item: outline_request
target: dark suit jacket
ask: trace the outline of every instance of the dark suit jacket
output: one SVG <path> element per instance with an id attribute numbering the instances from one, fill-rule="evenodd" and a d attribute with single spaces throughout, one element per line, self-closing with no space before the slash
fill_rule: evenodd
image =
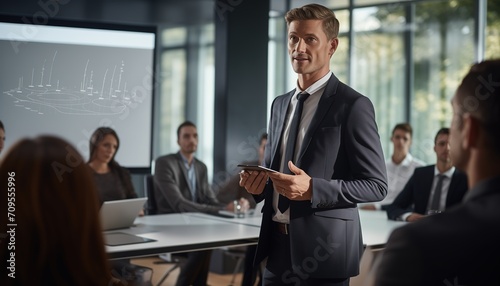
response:
<path id="1" fill-rule="evenodd" d="M 163 156 L 157 159 L 155 164 L 154 185 L 154 191 L 157 207 L 158 214 L 167 213 L 194 212 L 214 213 L 223 208 L 223 205 L 218 202 L 208 183 L 207 168 L 205 164 L 195 158 L 193 163 L 195 168 L 197 189 L 197 198 L 196 202 L 192 202 L 192 196 L 188 179 L 187 171 L 180 153 L 176 153 Z"/>
<path id="2" fill-rule="evenodd" d="M 359 260 L 363 251 L 363 247 L 357 203 L 383 200 L 387 192 L 386 169 L 376 124 L 374 110 L 371 101 L 340 81 L 332 74 L 319 101 L 315 114 L 303 140 L 296 165 L 312 177 L 312 199 L 308 201 L 290 201 L 290 236 L 292 265 L 301 266 L 313 258 L 317 267 L 308 267 L 308 275 L 314 278 L 345 278 L 357 275 L 359 271 Z M 273 101 L 264 164 L 278 171 L 280 162 L 280 142 L 288 106 L 294 90 L 284 95 L 278 97 Z M 255 263 L 259 263 L 267 256 L 272 245 L 271 233 L 273 210 L 272 204 L 273 190 L 272 181 L 268 181 L 263 193 L 255 198 L 258 203 L 265 198 L 259 243 Z"/>
<path id="3" fill-rule="evenodd" d="M 424 285 L 428 286 L 439 285 L 500 285 L 500 209 L 500 177 L 483 180 L 467 193 L 464 202 L 451 208 L 443 213 L 431 216 L 425 218 L 397 229 L 392 233 L 388 241 L 376 273 L 375 286 L 398 286 L 402 285 L 417 286 Z"/>
<path id="4" fill-rule="evenodd" d="M 392 203 L 386 208 L 388 219 L 395 220 L 404 213 L 413 212 L 425 215 L 432 187 L 434 177 L 435 165 L 428 165 L 430 166 L 420 167 L 415 169 L 414 173 L 407 183 L 404 188 Z M 468 186 L 466 175 L 462 172 L 456 169 L 455 168 L 450 184 L 446 200 L 446 209 L 461 202 Z"/>

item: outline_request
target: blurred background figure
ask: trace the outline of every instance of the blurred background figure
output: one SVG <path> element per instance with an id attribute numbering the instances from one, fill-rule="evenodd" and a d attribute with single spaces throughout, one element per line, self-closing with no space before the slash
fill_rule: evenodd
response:
<path id="1" fill-rule="evenodd" d="M 99 209 L 99 201 L 92 174 L 79 153 L 67 142 L 59 138 L 48 136 L 43 136 L 33 139 L 23 139 L 10 148 L 0 166 L 0 180 L 4 186 L 14 182 L 2 195 L 1 207 L 3 220 L 0 226 L 0 235 L 15 230 L 15 250 L 8 250 L 6 243 L 12 240 L 1 237 L 0 257 L 2 272 L 0 285 L 112 285 L 98 213 Z M 15 279 L 10 278 L 6 272 L 9 265 L 7 261 L 11 256 L 11 251 L 15 251 Z M 7 198 L 15 198 L 15 210 L 11 207 L 16 220 L 7 222 Z M 15 222 L 16 226 L 6 226 Z"/>
<path id="2" fill-rule="evenodd" d="M 403 189 L 391 204 L 387 206 L 386 211 L 389 219 L 413 222 L 426 216 L 427 215 L 441 212 L 455 205 L 460 203 L 467 190 L 467 175 L 454 167 L 450 154 L 449 136 L 450 132 L 449 128 L 441 128 L 437 133 L 435 137 L 434 151 L 436 154 L 436 164 L 416 168 L 413 174 Z"/>
<path id="3" fill-rule="evenodd" d="M 409 151 L 412 143 L 412 126 L 408 123 L 398 123 L 393 129 L 391 139 L 393 146 L 393 155 L 386 161 L 388 188 L 388 192 L 386 197 L 382 201 L 375 203 L 364 204 L 359 208 L 366 210 L 386 210 L 387 205 L 391 204 L 404 187 L 407 182 L 414 172 L 415 168 L 426 165 L 424 162 L 412 156 Z"/>
<path id="4" fill-rule="evenodd" d="M 100 196 L 101 202 L 108 201 L 136 198 L 137 194 L 135 193 L 129 171 L 119 165 L 115 160 L 115 156 L 119 148 L 120 142 L 117 134 L 112 128 L 106 127 L 100 127 L 94 131 L 91 137 L 89 146 L 90 150 L 88 165 L 92 168 L 94 177 L 98 190 Z"/>

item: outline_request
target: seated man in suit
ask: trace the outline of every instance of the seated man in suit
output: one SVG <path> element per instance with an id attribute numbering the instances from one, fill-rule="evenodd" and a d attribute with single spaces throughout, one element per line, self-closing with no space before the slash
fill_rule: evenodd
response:
<path id="1" fill-rule="evenodd" d="M 467 189 L 467 178 L 465 174 L 454 167 L 450 158 L 449 149 L 449 128 L 442 128 L 436 133 L 434 150 L 436 154 L 437 160 L 436 164 L 418 168 L 416 168 L 414 173 L 394 202 L 387 207 L 387 214 L 389 219 L 406 221 L 410 222 L 415 221 L 430 214 L 441 212 L 450 207 L 461 202 L 464 195 Z"/>
<path id="2" fill-rule="evenodd" d="M 168 213 L 193 212 L 216 213 L 220 210 L 224 210 L 233 211 L 233 202 L 226 205 L 219 202 L 209 185 L 206 165 L 194 156 L 198 143 L 198 135 L 196 127 L 194 123 L 187 121 L 179 126 L 177 130 L 177 142 L 180 148 L 178 153 L 166 155 L 158 158 L 155 165 L 154 184 L 154 194 L 156 201 L 157 214 Z M 177 286 L 190 285 L 205 285 L 208 277 L 209 266 L 211 254 L 211 250 L 201 251 L 189 252 L 187 262 L 181 265 L 181 270 L 176 283 Z M 248 210 L 249 204 L 246 199 L 243 199 L 239 201 L 244 210 Z"/>

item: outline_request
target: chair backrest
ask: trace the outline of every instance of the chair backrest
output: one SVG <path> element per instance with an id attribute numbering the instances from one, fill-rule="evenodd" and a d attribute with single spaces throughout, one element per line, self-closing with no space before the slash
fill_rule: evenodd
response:
<path id="1" fill-rule="evenodd" d="M 144 176 L 144 187 L 147 198 L 148 197 L 146 213 L 148 215 L 152 215 L 157 214 L 156 202 L 154 194 L 154 176 L 151 174 L 149 174 Z"/>

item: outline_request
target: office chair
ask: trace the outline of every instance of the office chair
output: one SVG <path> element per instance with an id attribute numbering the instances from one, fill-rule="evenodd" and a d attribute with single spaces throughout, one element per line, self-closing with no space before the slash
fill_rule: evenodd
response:
<path id="1" fill-rule="evenodd" d="M 156 202 L 154 194 L 154 177 L 152 174 L 144 175 L 144 187 L 146 195 L 148 198 L 146 206 L 146 215 L 156 215 L 157 213 Z M 175 255 L 165 254 L 167 255 L 162 255 L 158 256 L 164 261 L 156 262 L 154 264 L 173 264 L 173 266 L 167 270 L 159 281 L 157 286 L 161 286 L 168 276 L 175 270 L 180 267 L 180 265 L 185 259 L 185 257 Z"/>
<path id="2" fill-rule="evenodd" d="M 245 258 L 246 254 L 246 247 L 232 247 L 234 248 L 229 248 L 225 250 L 224 249 L 224 254 L 236 260 L 236 262 L 235 266 L 233 270 L 232 278 L 229 284 L 229 286 L 233 286 L 238 272 L 240 272 L 242 264 Z"/>

